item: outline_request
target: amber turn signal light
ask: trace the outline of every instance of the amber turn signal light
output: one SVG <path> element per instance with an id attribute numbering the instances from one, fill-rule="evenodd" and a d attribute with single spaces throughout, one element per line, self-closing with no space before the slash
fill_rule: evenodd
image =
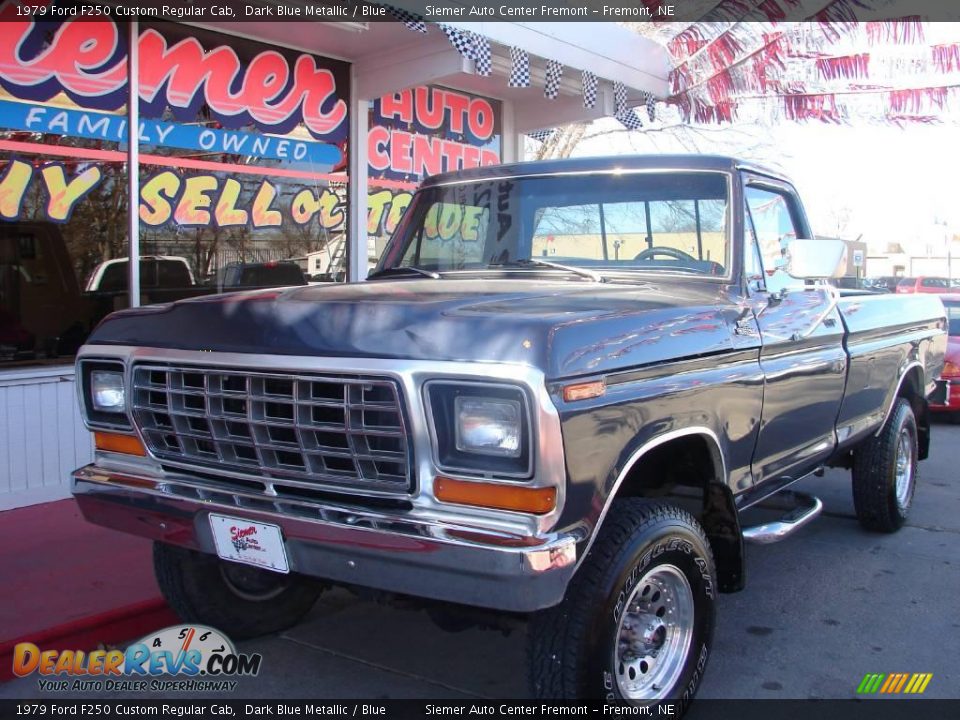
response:
<path id="1" fill-rule="evenodd" d="M 136 436 L 102 432 L 95 432 L 95 446 L 97 450 L 140 456 L 147 456 L 146 450 L 142 443 Z"/>
<path id="2" fill-rule="evenodd" d="M 568 385 L 564 386 L 562 390 L 563 398 L 565 402 L 571 402 L 599 397 L 605 395 L 606 386 L 603 380 Z"/>
<path id="3" fill-rule="evenodd" d="M 538 514 L 548 513 L 556 507 L 557 491 L 554 487 L 537 488 L 455 480 L 450 478 L 439 476 L 434 479 L 434 495 L 440 502 Z"/>

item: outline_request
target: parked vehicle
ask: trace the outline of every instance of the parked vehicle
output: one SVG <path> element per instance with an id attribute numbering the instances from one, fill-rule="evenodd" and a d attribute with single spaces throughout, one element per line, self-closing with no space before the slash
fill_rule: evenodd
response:
<path id="1" fill-rule="evenodd" d="M 156 256 L 148 255 L 140 258 L 140 286 L 145 291 L 164 289 L 191 288 L 197 284 L 187 259 L 179 256 Z M 85 290 L 87 293 L 126 291 L 129 286 L 129 258 L 118 258 L 99 263 L 88 278 Z"/>
<path id="2" fill-rule="evenodd" d="M 308 284 L 307 278 L 298 263 L 290 261 L 272 261 L 263 263 L 230 263 L 221 268 L 217 275 L 217 286 L 218 292 L 227 292 L 242 289 L 258 289 L 304 285 Z"/>
<path id="3" fill-rule="evenodd" d="M 960 293 L 940 295 L 945 308 L 948 324 L 948 342 L 943 370 L 935 391 L 931 396 L 930 403 L 931 410 L 940 413 L 948 413 L 953 421 L 960 422 Z"/>
<path id="4" fill-rule="evenodd" d="M 73 473 L 73 493 L 91 522 L 152 538 L 157 579 L 166 598 L 183 620 L 214 625 L 236 639 L 280 630 L 297 622 L 330 583 L 422 598 L 435 618 L 448 627 L 528 614 L 532 689 L 537 696 L 691 700 L 711 655 L 718 594 L 744 588 L 744 543 L 781 541 L 817 516 L 822 503 L 785 488 L 826 466 L 851 469 L 855 513 L 867 530 L 893 533 L 905 523 L 930 441 L 929 393 L 941 371 L 946 345 L 943 304 L 934 296 L 842 295 L 823 281 L 843 274 L 846 244 L 814 238 L 793 185 L 777 173 L 729 158 L 699 155 L 569 160 L 508 165 L 434 176 L 416 193 L 375 272 L 363 283 L 236 294 L 117 313 L 98 326 L 77 362 L 86 423 L 99 434 L 95 463 Z M 773 496 L 788 508 L 784 518 L 755 525 L 748 510 Z"/>
<path id="5" fill-rule="evenodd" d="M 902 278 L 896 288 L 896 293 L 901 294 L 919 293 L 938 294 L 953 292 L 949 279 L 941 277 L 919 277 L 915 278 Z"/>
<path id="6" fill-rule="evenodd" d="M 0 223 L 0 362 L 35 361 L 74 355 L 85 339 L 95 319 L 90 302 L 82 296 L 65 240 L 58 226 L 50 223 L 22 222 L 16 224 Z"/>
<path id="7" fill-rule="evenodd" d="M 845 276 L 831 280 L 830 284 L 839 289 L 846 290 L 865 290 L 871 292 L 876 292 L 871 285 L 863 280 L 863 279 L 851 276 Z"/>
<path id="8" fill-rule="evenodd" d="M 902 278 L 895 276 L 881 276 L 881 277 L 866 279 L 864 286 L 878 292 L 883 292 L 894 293 L 899 282 Z"/>

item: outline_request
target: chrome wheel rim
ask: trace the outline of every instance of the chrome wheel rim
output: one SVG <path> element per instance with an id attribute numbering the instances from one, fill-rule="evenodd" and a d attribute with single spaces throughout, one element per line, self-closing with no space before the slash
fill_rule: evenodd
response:
<path id="1" fill-rule="evenodd" d="M 895 490 L 897 503 L 900 508 L 905 508 L 909 504 L 914 477 L 913 446 L 913 437 L 906 428 L 901 431 L 898 441 L 895 471 Z"/>
<path id="2" fill-rule="evenodd" d="M 633 700 L 651 700 L 663 697 L 676 683 L 683 669 L 692 642 L 694 619 L 694 598 L 689 582 L 683 572 L 673 565 L 665 564 L 650 570 L 633 588 L 618 622 L 613 661 L 613 671 L 621 697 Z"/>

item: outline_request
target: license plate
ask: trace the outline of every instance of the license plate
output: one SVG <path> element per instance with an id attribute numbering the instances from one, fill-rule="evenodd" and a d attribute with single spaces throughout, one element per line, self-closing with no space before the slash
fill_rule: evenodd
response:
<path id="1" fill-rule="evenodd" d="M 289 567 L 281 530 L 279 526 L 210 513 L 209 518 L 218 556 L 226 560 L 248 564 L 281 573 L 289 573 Z"/>
<path id="2" fill-rule="evenodd" d="M 938 380 L 936 383 L 936 387 L 929 399 L 930 402 L 935 405 L 946 405 L 949 398 L 949 387 L 947 381 Z"/>

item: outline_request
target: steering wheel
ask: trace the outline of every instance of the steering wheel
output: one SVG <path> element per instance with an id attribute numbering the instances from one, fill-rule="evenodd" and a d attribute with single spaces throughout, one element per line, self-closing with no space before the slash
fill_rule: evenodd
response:
<path id="1" fill-rule="evenodd" d="M 634 257 L 634 260 L 648 260 L 658 255 L 669 257 L 676 260 L 687 261 L 696 263 L 699 262 L 697 259 L 685 252 L 671 247 L 654 247 L 643 250 Z"/>

